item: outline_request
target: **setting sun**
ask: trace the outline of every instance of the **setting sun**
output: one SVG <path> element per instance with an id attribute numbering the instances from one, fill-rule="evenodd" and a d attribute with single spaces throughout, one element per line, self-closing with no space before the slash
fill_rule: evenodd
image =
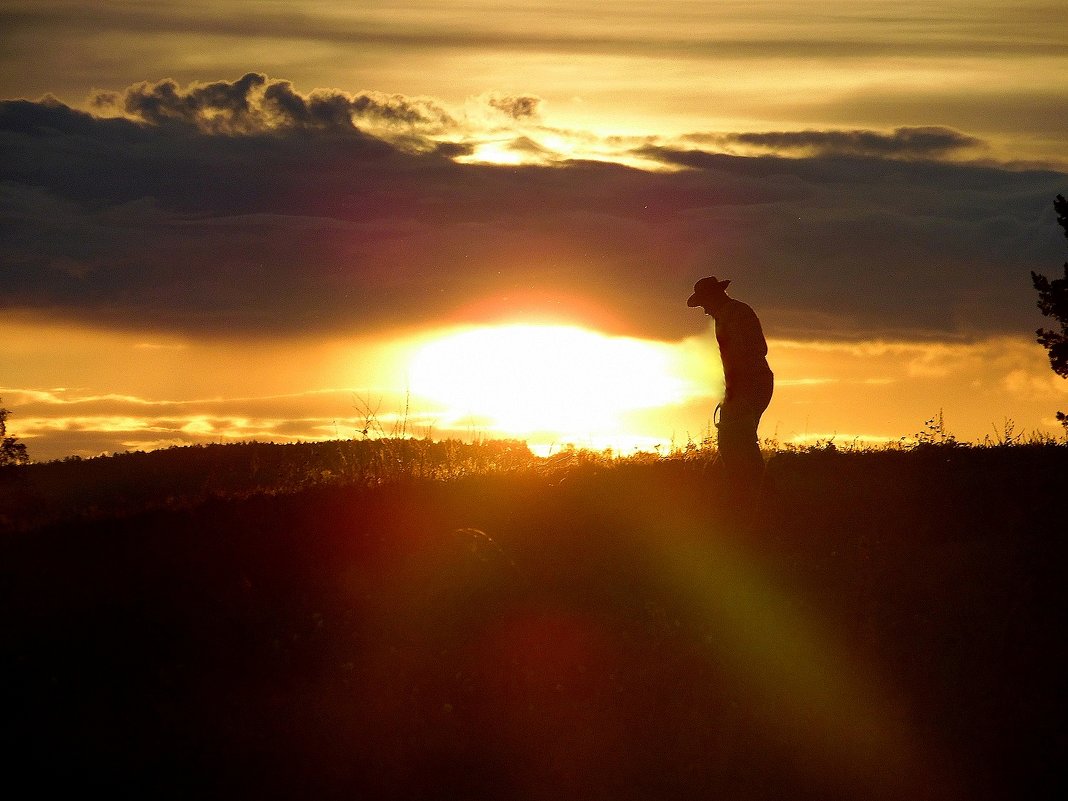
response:
<path id="1" fill-rule="evenodd" d="M 450 423 L 465 420 L 503 434 L 518 436 L 549 433 L 563 439 L 608 438 L 622 434 L 622 417 L 628 412 L 680 402 L 686 394 L 687 383 L 680 373 L 676 355 L 667 344 L 622 337 L 611 337 L 578 327 L 515 324 L 457 330 L 432 340 L 417 351 L 410 368 L 411 389 L 415 395 L 441 405 Z"/>

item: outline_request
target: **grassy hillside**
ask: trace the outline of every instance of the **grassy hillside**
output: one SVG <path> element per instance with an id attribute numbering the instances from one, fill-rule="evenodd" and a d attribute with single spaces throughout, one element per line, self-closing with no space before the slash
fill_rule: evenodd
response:
<path id="1" fill-rule="evenodd" d="M 614 462 L 574 452 L 544 464 L 516 445 L 448 446 L 351 443 L 328 446 L 215 446 L 21 468 L 1 476 L 7 534 L 0 545 L 0 608 L 5 609 L 5 755 L 43 796 L 60 787 L 138 798 L 672 798 L 791 799 L 1060 797 L 1063 787 L 1064 543 L 1068 448 L 1048 445 L 993 448 L 923 447 L 908 451 L 782 453 L 769 461 L 769 484 L 756 510 L 740 509 L 708 454 Z"/>

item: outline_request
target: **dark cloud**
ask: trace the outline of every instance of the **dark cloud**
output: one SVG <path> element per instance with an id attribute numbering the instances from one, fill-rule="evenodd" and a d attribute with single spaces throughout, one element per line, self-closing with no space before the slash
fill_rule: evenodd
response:
<path id="1" fill-rule="evenodd" d="M 1052 214 L 1052 198 L 1068 184 L 1065 174 L 835 153 L 808 158 L 742 157 L 692 150 L 647 147 L 642 154 L 684 169 L 652 173 L 604 163 L 566 162 L 552 166 L 506 167 L 455 164 L 450 158 L 465 146 L 442 146 L 409 125 L 404 143 L 389 142 L 344 119 L 355 112 L 353 98 L 332 92 L 302 96 L 286 83 L 251 74 L 242 79 L 180 90 L 162 81 L 120 95 L 136 98 L 136 119 L 104 119 L 53 102 L 0 102 L 0 308 L 30 310 L 107 325 L 204 333 L 295 335 L 425 324 L 506 309 L 598 307 L 615 331 L 672 338 L 700 330 L 704 322 L 683 304 L 693 281 L 707 272 L 733 278 L 736 293 L 760 308 L 772 334 L 960 336 L 999 332 L 1028 335 L 1038 323 L 1028 271 L 1058 266 L 1064 250 Z M 932 153 L 964 136 L 913 138 L 913 149 Z M 897 156 L 909 137 L 888 135 L 886 156 Z M 421 103 L 389 95 L 389 109 L 428 108 Z M 341 113 L 316 105 L 316 98 L 342 97 Z"/>
<path id="2" fill-rule="evenodd" d="M 97 93 L 92 105 L 101 112 L 119 111 L 135 119 L 156 125 L 179 123 L 195 127 L 206 133 L 249 134 L 280 130 L 307 129 L 347 132 L 356 127 L 381 125 L 396 126 L 438 132 L 456 124 L 445 109 L 432 101 L 374 92 L 362 92 L 354 95 L 336 90 L 316 90 L 306 95 L 297 92 L 289 81 L 270 79 L 261 73 L 249 73 L 234 82 L 220 81 L 181 87 L 171 79 L 131 86 L 121 93 L 109 92 Z"/>
<path id="3" fill-rule="evenodd" d="M 250 94 L 264 85 L 266 78 L 261 74 L 250 73 L 233 82 L 219 81 L 189 88 L 183 91 L 173 80 L 165 80 L 155 84 L 144 83 L 128 89 L 123 96 L 107 99 L 121 104 L 128 114 L 154 124 L 165 124 L 175 120 L 225 132 L 250 132 L 260 126 L 250 101 Z M 104 106 L 105 97 L 97 96 L 96 105 Z"/>
<path id="4" fill-rule="evenodd" d="M 923 127 L 900 127 L 890 133 L 868 130 L 816 130 L 769 132 L 751 132 L 689 137 L 694 141 L 702 141 L 727 147 L 742 146 L 748 151 L 762 151 L 792 155 L 816 156 L 839 155 L 910 159 L 938 159 L 973 152 L 986 146 L 982 140 L 945 127 L 927 126 Z"/>
<path id="5" fill-rule="evenodd" d="M 534 96 L 519 96 L 491 94 L 487 99 L 489 105 L 511 118 L 520 121 L 534 119 L 538 117 L 540 113 L 541 98 Z"/>

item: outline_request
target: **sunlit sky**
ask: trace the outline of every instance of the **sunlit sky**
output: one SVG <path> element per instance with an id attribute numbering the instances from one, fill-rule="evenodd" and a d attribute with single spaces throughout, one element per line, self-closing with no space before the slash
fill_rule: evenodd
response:
<path id="1" fill-rule="evenodd" d="M 441 437 L 518 436 L 539 445 L 661 449 L 704 438 L 723 383 L 709 320 L 684 304 L 694 280 L 709 273 L 732 279 L 731 294 L 753 305 L 763 321 L 778 386 L 760 435 L 780 441 L 894 441 L 917 433 L 940 409 L 949 432 L 972 441 L 1024 432 L 1059 433 L 1054 411 L 1068 407 L 1068 383 L 1054 375 L 1032 332 L 1042 325 L 1028 271 L 1059 274 L 1066 253 L 1051 201 L 1068 190 L 1068 36 L 1061 7 L 1041 2 L 468 2 L 216 2 L 8 2 L 0 11 L 0 266 L 0 397 L 12 413 L 8 427 L 38 460 L 186 443 L 360 437 L 364 429 Z"/>

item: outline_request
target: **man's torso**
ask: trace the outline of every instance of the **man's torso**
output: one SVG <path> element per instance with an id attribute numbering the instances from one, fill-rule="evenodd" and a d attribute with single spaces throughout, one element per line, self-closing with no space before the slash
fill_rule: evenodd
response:
<path id="1" fill-rule="evenodd" d="M 748 385 L 762 385 L 771 379 L 771 371 L 766 359 L 767 345 L 760 322 L 752 308 L 740 301 L 731 298 L 721 311 L 717 314 L 715 328 L 728 391 L 740 389 Z"/>

